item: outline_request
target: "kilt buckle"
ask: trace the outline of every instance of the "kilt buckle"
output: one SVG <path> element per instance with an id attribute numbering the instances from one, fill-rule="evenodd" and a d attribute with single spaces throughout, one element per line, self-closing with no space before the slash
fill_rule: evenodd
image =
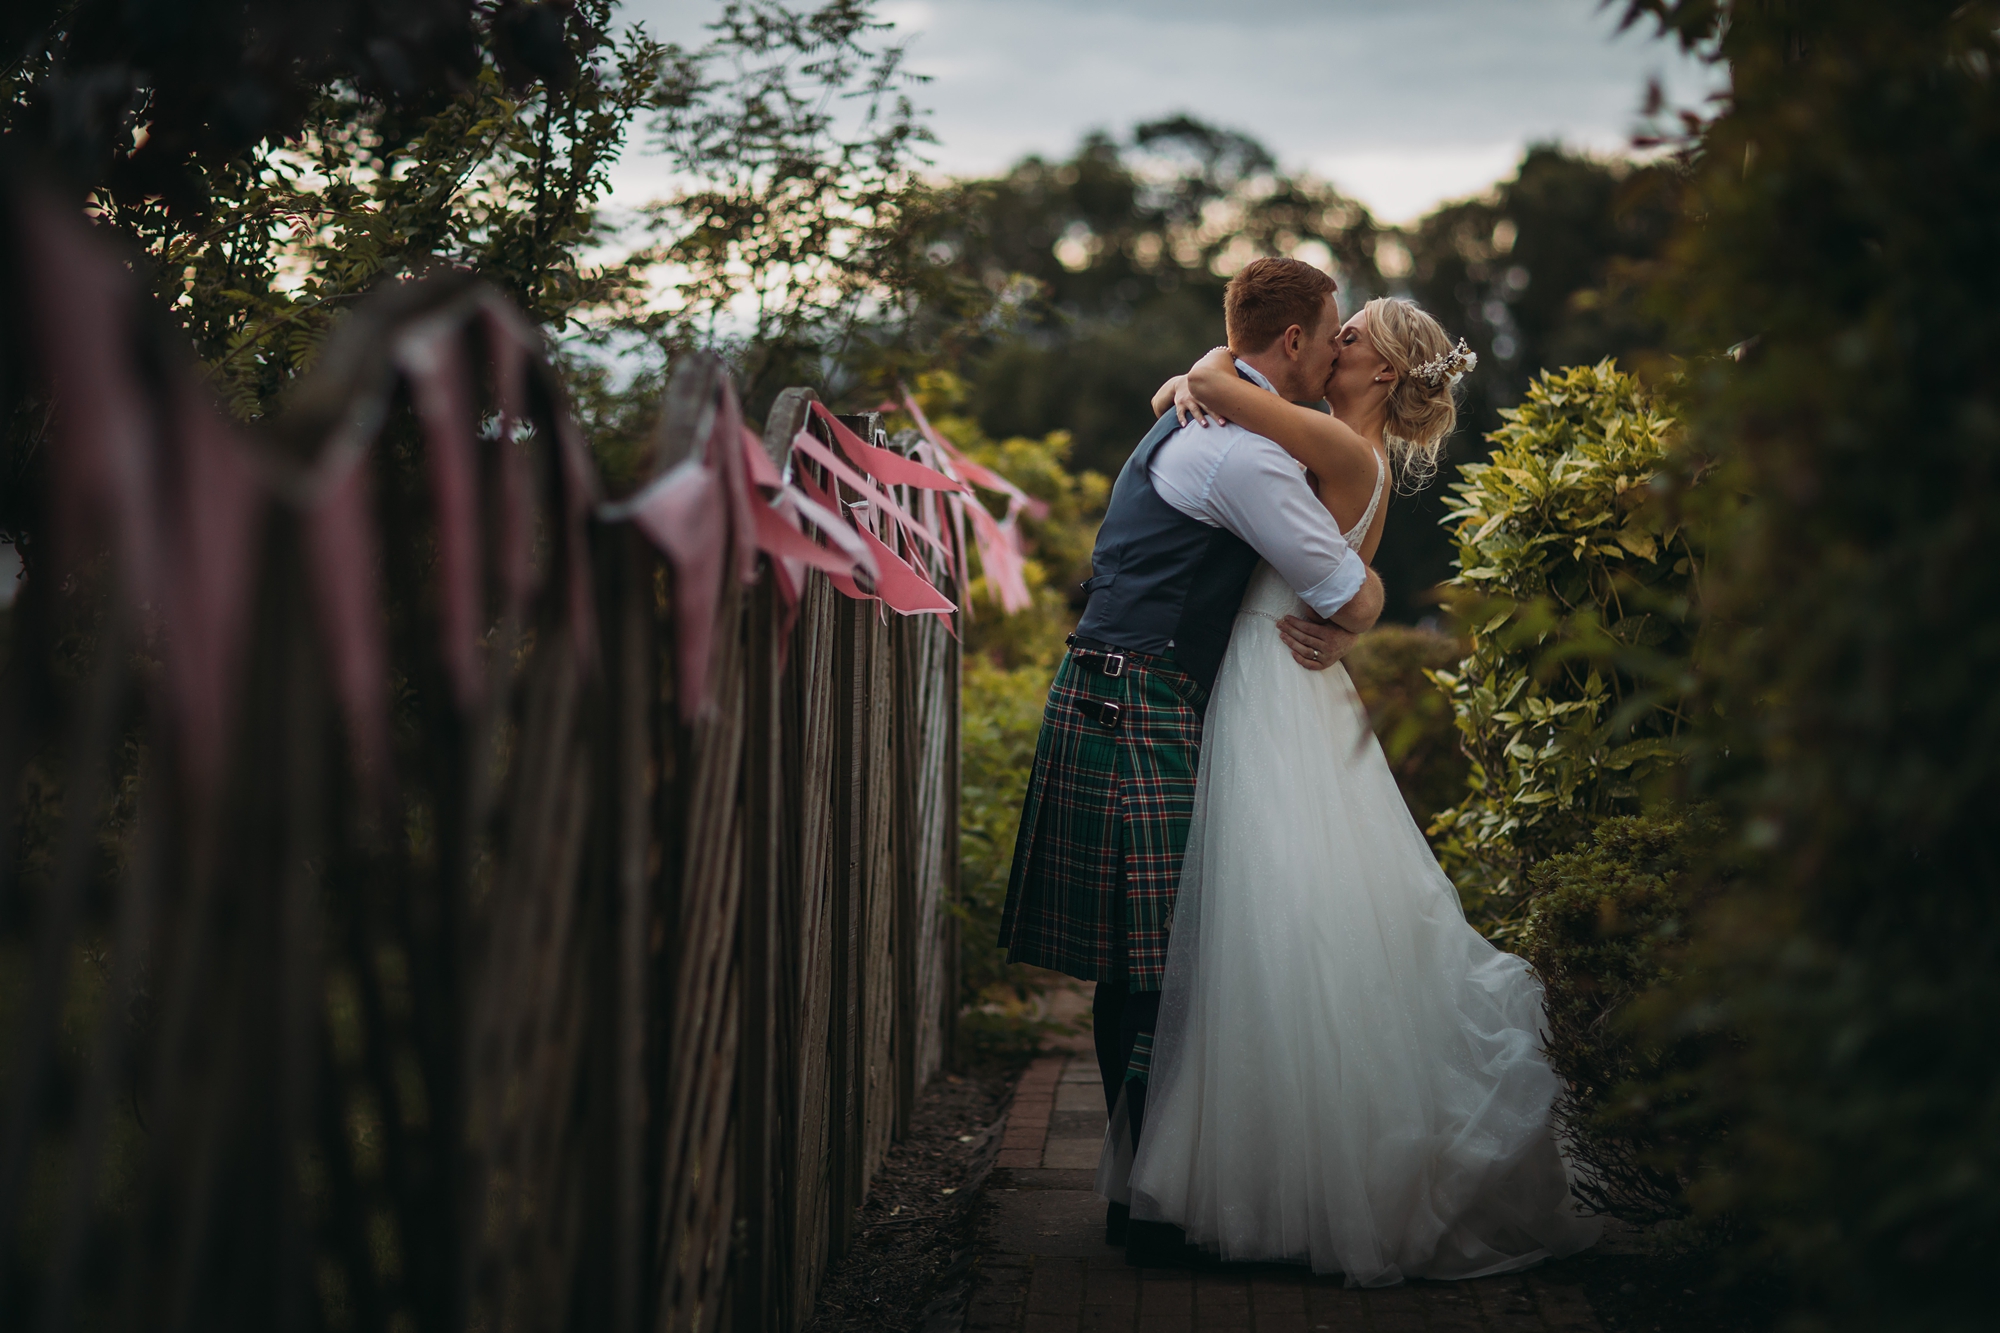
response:
<path id="1" fill-rule="evenodd" d="M 1125 672 L 1127 659 L 1123 653 L 1110 653 L 1103 656 L 1102 673 L 1105 677 L 1116 678 L 1122 676 Z"/>
<path id="2" fill-rule="evenodd" d="M 1119 726 L 1122 712 L 1121 706 L 1114 702 L 1105 701 L 1099 705 L 1099 722 L 1109 730 L 1117 730 Z"/>

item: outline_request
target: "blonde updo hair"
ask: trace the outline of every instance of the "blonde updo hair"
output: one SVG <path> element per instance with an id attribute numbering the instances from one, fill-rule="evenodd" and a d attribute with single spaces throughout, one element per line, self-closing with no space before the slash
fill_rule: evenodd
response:
<path id="1" fill-rule="evenodd" d="M 1437 320 L 1415 303 L 1402 298 L 1375 298 L 1364 305 L 1367 333 L 1379 353 L 1397 375 L 1387 401 L 1384 441 L 1401 490 L 1414 491 L 1424 486 L 1435 475 L 1443 444 L 1456 425 L 1455 386 L 1449 376 L 1429 385 L 1411 372 L 1450 353 L 1454 345 Z"/>

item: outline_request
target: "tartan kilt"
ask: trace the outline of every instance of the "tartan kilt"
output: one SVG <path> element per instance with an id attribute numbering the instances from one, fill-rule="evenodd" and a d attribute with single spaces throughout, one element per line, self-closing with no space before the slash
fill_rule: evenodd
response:
<path id="1" fill-rule="evenodd" d="M 1066 654 L 1050 690 L 1020 823 L 999 939 L 1012 961 L 1034 964 L 1087 980 L 1127 982 L 1133 992 L 1161 989 L 1176 890 L 1194 804 L 1205 692 L 1168 658 L 1128 654 L 1125 675 L 1110 677 Z M 1108 700 L 1122 709 L 1116 729 L 1102 725 L 1097 708 Z"/>

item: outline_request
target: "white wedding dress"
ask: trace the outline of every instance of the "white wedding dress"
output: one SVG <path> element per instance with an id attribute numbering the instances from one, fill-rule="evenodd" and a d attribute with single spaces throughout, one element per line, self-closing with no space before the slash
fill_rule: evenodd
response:
<path id="1" fill-rule="evenodd" d="M 1470 1278 L 1515 1270 L 1589 1246 L 1600 1224 L 1577 1213 L 1548 1116 L 1558 1083 L 1541 1050 L 1542 990 L 1522 959 L 1499 951 L 1467 924 L 1458 898 L 1408 811 L 1344 667 L 1305 671 L 1290 658 L 1273 622 L 1306 609 L 1267 564 L 1250 581 L 1207 711 L 1194 816 L 1178 888 L 1140 1150 L 1133 1160 L 1120 1100 L 1100 1167 L 1097 1190 L 1142 1219 L 1172 1222 L 1221 1259 L 1297 1262 L 1367 1287 L 1413 1278 Z M 1383 499 L 1382 477 L 1350 543 L 1358 547 Z"/>

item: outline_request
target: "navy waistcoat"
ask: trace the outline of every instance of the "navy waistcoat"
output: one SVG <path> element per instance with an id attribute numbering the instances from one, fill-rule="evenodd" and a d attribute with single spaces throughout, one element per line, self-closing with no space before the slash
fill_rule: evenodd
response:
<path id="1" fill-rule="evenodd" d="M 1170 409 L 1137 446 L 1119 474 L 1092 555 L 1093 576 L 1082 585 L 1089 596 L 1077 635 L 1136 652 L 1154 654 L 1172 653 L 1175 664 L 1208 691 L 1213 687 L 1244 592 L 1260 558 L 1251 546 L 1236 535 L 1183 514 L 1161 498 L 1152 483 L 1151 464 L 1158 451 L 1176 437 L 1181 426 Z"/>

